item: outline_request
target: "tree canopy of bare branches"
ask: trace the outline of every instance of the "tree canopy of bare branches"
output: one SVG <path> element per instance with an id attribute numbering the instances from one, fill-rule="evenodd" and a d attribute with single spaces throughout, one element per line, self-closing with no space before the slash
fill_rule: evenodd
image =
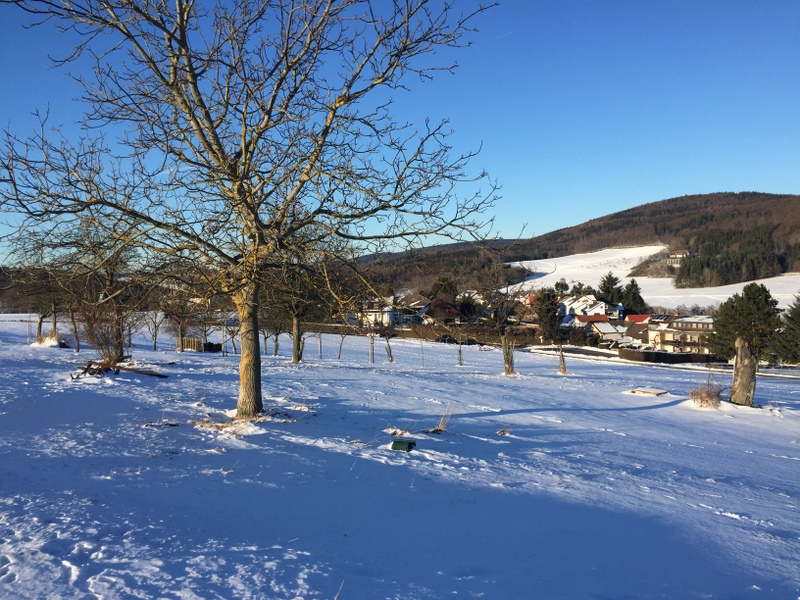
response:
<path id="1" fill-rule="evenodd" d="M 317 247 L 327 239 L 347 240 L 366 252 L 388 242 L 413 242 L 424 236 L 474 234 L 486 226 L 497 187 L 484 173 L 469 174 L 468 166 L 475 152 L 453 152 L 448 122 L 409 124 L 395 114 L 392 95 L 401 92 L 410 81 L 455 69 L 455 64 L 438 62 L 452 49 L 468 44 L 474 19 L 487 7 L 450 0 L 373 1 L 369 0 L 234 0 L 213 4 L 188 0 L 80 0 L 64 3 L 41 0 L 11 0 L 44 26 L 54 26 L 78 33 L 80 42 L 65 62 L 91 66 L 91 74 L 78 78 L 87 104 L 85 133 L 74 140 L 52 133 L 43 117 L 41 129 L 26 137 L 8 131 L 0 156 L 0 200 L 5 210 L 18 213 L 28 228 L 86 218 L 113 229 L 121 243 L 158 257 L 162 263 L 192 267 L 205 288 L 231 295 L 239 314 L 242 353 L 237 417 L 250 418 L 262 411 L 260 358 L 257 320 L 261 281 L 294 246 Z M 114 132 L 107 140 L 100 132 Z"/>

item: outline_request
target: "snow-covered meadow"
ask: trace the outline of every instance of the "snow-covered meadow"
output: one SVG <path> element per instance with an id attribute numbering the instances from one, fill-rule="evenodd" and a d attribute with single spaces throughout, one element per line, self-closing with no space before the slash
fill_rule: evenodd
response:
<path id="1" fill-rule="evenodd" d="M 135 338 L 132 353 L 139 366 L 168 375 L 166 380 L 128 373 L 72 380 L 70 376 L 94 354 L 28 344 L 25 322 L 0 321 L 0 598 L 266 598 L 270 599 L 611 598 L 797 599 L 800 595 L 800 380 L 761 377 L 756 391 L 761 410 L 724 404 L 719 410 L 698 409 L 687 398 L 690 390 L 708 381 L 706 372 L 568 358 L 568 375 L 558 375 L 555 357 L 517 351 L 517 376 L 503 377 L 500 351 L 464 347 L 465 366 L 457 367 L 454 346 L 408 340 L 393 341 L 395 362 L 369 365 L 366 339 L 346 338 L 341 361 L 336 359 L 339 336 L 324 336 L 320 359 L 316 339 L 308 339 L 305 365 L 290 365 L 287 339 L 278 358 L 265 357 L 263 370 L 269 418 L 259 423 L 229 423 L 236 396 L 238 359 L 235 355 L 176 353 L 167 338 L 155 353 L 144 338 Z M 418 442 L 410 453 L 390 449 L 395 429 Z M 450 407 L 452 415 L 443 434 L 426 433 Z M 644 386 L 669 392 L 660 396 L 629 393 Z M 715 376 L 724 387 L 728 376 Z"/>
<path id="2" fill-rule="evenodd" d="M 138 366 L 168 375 L 166 380 L 124 372 L 114 376 L 71 378 L 94 354 L 30 344 L 27 316 L 1 316 L 0 327 L 0 598 L 53 598 L 800 598 L 800 379 L 760 378 L 757 393 L 761 410 L 724 405 L 718 410 L 699 409 L 688 400 L 688 391 L 707 382 L 709 373 L 569 358 L 567 376 L 558 375 L 554 357 L 517 351 L 517 376 L 503 377 L 500 352 L 465 347 L 465 366 L 457 367 L 454 347 L 401 339 L 393 342 L 395 362 L 369 365 L 366 339 L 347 337 L 342 360 L 336 359 L 339 336 L 323 336 L 321 357 L 315 339 L 308 340 L 305 365 L 290 365 L 288 338 L 279 357 L 263 357 L 268 416 L 260 423 L 230 423 L 237 391 L 237 355 L 175 353 L 173 340 L 163 339 L 158 352 L 140 335 L 132 351 Z M 625 282 L 632 267 L 661 246 L 610 250 L 526 264 L 535 274 L 525 286 L 551 285 L 560 278 L 595 285 L 609 270 Z M 647 302 L 661 306 L 718 304 L 742 287 L 676 291 L 670 280 L 637 278 Z M 784 307 L 800 289 L 800 275 L 764 281 Z M 418 442 L 409 454 L 390 449 L 397 434 Z M 426 433 L 451 411 L 444 433 Z M 630 393 L 640 387 L 668 392 L 660 396 Z M 711 375 L 721 386 L 729 386 L 728 375 Z"/>

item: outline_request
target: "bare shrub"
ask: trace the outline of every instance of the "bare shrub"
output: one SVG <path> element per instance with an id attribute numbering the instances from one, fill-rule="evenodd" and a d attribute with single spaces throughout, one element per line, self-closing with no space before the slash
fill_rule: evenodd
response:
<path id="1" fill-rule="evenodd" d="M 709 382 L 704 385 L 694 389 L 689 392 L 689 398 L 698 406 L 702 408 L 710 408 L 717 409 L 720 405 L 722 389 L 719 385 L 713 382 Z"/>
<path id="2" fill-rule="evenodd" d="M 445 431 L 450 418 L 452 415 L 452 405 L 448 404 L 440 418 L 438 425 L 434 429 L 425 430 L 425 433 L 441 433 Z"/>
<path id="3" fill-rule="evenodd" d="M 80 304 L 77 315 L 84 336 L 90 343 L 94 345 L 104 362 L 110 365 L 114 365 L 123 361 L 125 357 L 124 347 L 125 343 L 125 313 L 121 307 L 107 303 L 87 303 Z"/>

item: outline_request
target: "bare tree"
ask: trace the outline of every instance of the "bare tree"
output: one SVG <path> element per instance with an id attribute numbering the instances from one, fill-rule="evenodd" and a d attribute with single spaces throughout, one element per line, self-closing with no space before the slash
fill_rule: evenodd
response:
<path id="1" fill-rule="evenodd" d="M 104 361 L 115 363 L 122 359 L 134 309 L 143 296 L 139 279 L 132 276 L 129 270 L 136 262 L 135 251 L 124 242 L 124 228 L 115 222 L 110 228 L 120 231 L 121 235 L 111 235 L 103 228 L 96 227 L 93 218 L 75 220 L 70 228 L 58 218 L 43 229 L 15 237 L 11 246 L 13 259 L 25 266 L 24 272 L 28 273 L 29 291 L 36 289 L 47 290 L 48 314 L 54 318 L 52 335 L 56 335 L 56 312 L 68 314 L 73 329 L 76 351 L 80 349 L 80 331 L 97 349 Z"/>
<path id="2" fill-rule="evenodd" d="M 411 79 L 454 69 L 441 50 L 465 45 L 472 20 L 487 7 L 441 0 L 399 2 L 310 0 L 301 4 L 279 0 L 235 0 L 219 3 L 212 9 L 193 1 L 133 2 L 126 0 L 78 0 L 64 4 L 42 0 L 10 0 L 34 16 L 80 35 L 79 45 L 67 61 L 93 60 L 93 77 L 80 79 L 89 108 L 86 115 L 90 125 L 118 125 L 113 147 L 96 133 L 75 142 L 52 138 L 43 129 L 25 140 L 9 133 L 0 157 L 1 200 L 7 209 L 19 211 L 31 227 L 48 219 L 107 209 L 126 222 L 130 245 L 194 266 L 205 287 L 231 296 L 239 315 L 241 351 L 237 418 L 252 418 L 262 410 L 261 372 L 258 327 L 259 293 L 264 274 L 279 266 L 284 249 L 318 236 L 355 240 L 363 250 L 388 241 L 414 241 L 428 234 L 459 236 L 482 229 L 497 188 L 484 175 L 470 176 L 466 171 L 473 152 L 452 155 L 447 123 L 422 122 L 416 129 L 394 115 L 391 93 L 403 89 Z M 489 188 L 458 195 L 461 182 L 487 182 Z"/>
<path id="3" fill-rule="evenodd" d="M 166 315 L 158 308 L 142 313 L 142 321 L 151 337 L 152 345 L 152 350 L 156 351 L 158 347 L 158 335 L 166 319 Z"/>
<path id="4" fill-rule="evenodd" d="M 12 284 L 19 294 L 20 298 L 18 305 L 19 309 L 37 314 L 37 320 L 35 338 L 38 343 L 44 342 L 45 337 L 54 339 L 58 337 L 57 322 L 59 310 L 65 310 L 65 294 L 58 284 L 53 273 L 47 266 L 38 261 L 31 263 L 26 260 L 22 264 L 22 268 L 15 271 L 13 275 Z M 44 335 L 44 323 L 47 318 L 51 318 L 51 329 L 47 336 Z"/>
<path id="5" fill-rule="evenodd" d="M 516 313 L 520 307 L 520 298 L 522 294 L 518 287 L 511 286 L 513 275 L 495 252 L 489 266 L 482 275 L 482 283 L 485 290 L 484 300 L 488 303 L 486 312 L 489 323 L 499 338 L 504 362 L 504 375 L 511 375 L 517 374 L 514 367 L 514 353 L 516 346 L 515 327 Z"/>
<path id="6" fill-rule="evenodd" d="M 259 324 L 264 340 L 266 354 L 266 344 L 269 337 L 273 337 L 273 347 L 272 356 L 277 357 L 279 352 L 279 348 L 280 344 L 279 339 L 281 334 L 289 330 L 289 321 L 286 314 L 282 310 L 277 307 L 270 305 L 269 300 L 262 300 L 260 308 L 259 319 Z"/>

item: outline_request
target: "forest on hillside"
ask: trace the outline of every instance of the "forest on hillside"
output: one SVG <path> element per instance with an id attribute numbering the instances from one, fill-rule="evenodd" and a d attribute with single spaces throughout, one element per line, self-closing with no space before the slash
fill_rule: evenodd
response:
<path id="1" fill-rule="evenodd" d="M 527 259 L 528 255 L 515 245 L 506 241 L 497 241 L 491 243 L 446 245 L 379 257 L 370 257 L 365 272 L 372 282 L 385 291 L 387 296 L 406 289 L 427 294 L 438 279 L 445 277 L 453 282 L 459 291 L 484 289 L 512 285 L 524 280 L 528 273 L 524 268 L 509 266 L 505 263 Z M 498 265 L 504 266 L 498 273 Z"/>
<path id="2" fill-rule="evenodd" d="M 373 261 L 372 270 L 383 284 L 399 289 L 427 290 L 438 277 L 447 276 L 454 280 L 460 289 L 480 288 L 481 274 L 492 261 L 490 257 L 507 262 L 552 258 L 616 247 L 653 244 L 664 244 L 672 250 L 687 250 L 691 253 L 674 272 L 676 284 L 688 287 L 701 287 L 741 282 L 800 270 L 800 195 L 747 192 L 737 193 L 721 192 L 712 194 L 689 195 L 646 204 L 528 239 L 512 240 L 488 240 L 479 244 L 455 244 L 438 246 L 416 251 L 383 256 Z M 508 273 L 509 279 L 522 278 L 524 273 Z"/>
<path id="3" fill-rule="evenodd" d="M 687 248 L 692 254 L 682 259 L 675 281 L 678 287 L 706 287 L 732 284 L 777 276 L 788 271 L 800 271 L 800 244 L 779 244 L 774 241 L 772 234 L 775 228 L 771 226 L 761 226 L 746 230 L 730 230 L 708 229 L 701 230 L 688 241 Z"/>

